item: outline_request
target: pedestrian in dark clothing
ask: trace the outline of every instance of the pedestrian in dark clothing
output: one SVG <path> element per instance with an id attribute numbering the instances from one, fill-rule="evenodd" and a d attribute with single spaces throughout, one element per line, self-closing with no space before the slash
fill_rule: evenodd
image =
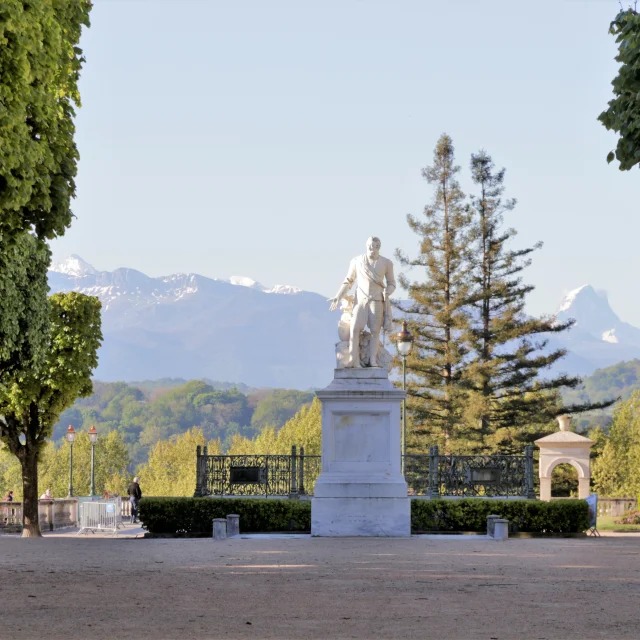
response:
<path id="1" fill-rule="evenodd" d="M 4 501 L 9 502 L 13 501 L 14 500 L 13 491 L 9 491 L 5 497 L 3 499 Z"/>
<path id="2" fill-rule="evenodd" d="M 139 477 L 134 477 L 133 481 L 129 485 L 127 492 L 129 496 L 129 500 L 131 505 L 131 523 L 135 523 L 137 518 L 138 507 L 138 503 L 142 496 L 142 493 L 139 484 Z"/>

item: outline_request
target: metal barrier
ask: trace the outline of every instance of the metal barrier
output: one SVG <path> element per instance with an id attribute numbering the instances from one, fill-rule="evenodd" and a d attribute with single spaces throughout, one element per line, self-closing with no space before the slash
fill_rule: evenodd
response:
<path id="1" fill-rule="evenodd" d="M 525 446 L 524 455 L 456 455 L 440 454 L 438 446 L 431 446 L 428 454 L 410 454 L 403 456 L 401 462 L 410 495 L 430 497 L 517 497 L 535 499 L 533 446 Z M 305 455 L 303 446 L 298 449 L 294 444 L 290 454 L 270 455 L 209 455 L 206 447 L 196 447 L 196 497 L 209 496 L 240 496 L 297 497 L 313 495 L 315 483 L 321 471 L 321 455 Z"/>
<path id="2" fill-rule="evenodd" d="M 118 528 L 125 526 L 121 523 L 121 498 L 117 498 L 93 502 L 81 502 L 79 506 L 80 510 L 79 516 L 80 528 L 78 534 L 93 532 L 110 532 L 116 536 Z"/>

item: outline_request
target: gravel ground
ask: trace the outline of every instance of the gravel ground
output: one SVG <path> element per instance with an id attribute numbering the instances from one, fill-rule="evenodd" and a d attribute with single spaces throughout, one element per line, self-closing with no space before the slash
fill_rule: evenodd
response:
<path id="1" fill-rule="evenodd" d="M 24 540 L 0 536 L 0 637 L 4 639 L 152 639 L 269 638 L 284 640 L 306 638 L 555 639 L 638 638 L 640 591 L 640 536 L 575 539 L 512 539 L 504 543 L 464 536 L 456 538 L 360 539 L 265 538 L 218 541 L 207 539 L 119 539 L 58 536 Z"/>

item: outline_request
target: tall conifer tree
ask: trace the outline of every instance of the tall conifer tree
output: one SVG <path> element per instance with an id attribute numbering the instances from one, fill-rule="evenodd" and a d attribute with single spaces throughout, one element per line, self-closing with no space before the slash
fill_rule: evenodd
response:
<path id="1" fill-rule="evenodd" d="M 395 256 L 404 267 L 420 268 L 420 275 L 426 272 L 426 279 L 411 281 L 404 275 L 400 275 L 400 283 L 408 291 L 410 303 L 402 309 L 407 315 L 411 332 L 414 336 L 414 348 L 407 362 L 410 374 L 408 382 L 408 411 L 411 415 L 414 435 L 421 441 L 425 435 L 423 447 L 439 442 L 448 450 L 457 442 L 464 438 L 465 391 L 463 387 L 464 365 L 468 350 L 469 320 L 467 310 L 469 290 L 468 260 L 466 254 L 470 237 L 470 214 L 457 178 L 460 167 L 455 165 L 454 148 L 450 137 L 444 133 L 438 141 L 434 153 L 433 164 L 422 171 L 423 177 L 436 188 L 433 200 L 424 210 L 424 220 L 411 215 L 407 216 L 409 226 L 420 238 L 419 255 L 411 259 L 398 249 Z"/>
<path id="2" fill-rule="evenodd" d="M 541 372 L 548 369 L 566 354 L 566 349 L 545 349 L 549 341 L 543 336 L 568 330 L 574 322 L 558 323 L 553 317 L 543 318 L 528 317 L 524 312 L 525 298 L 535 287 L 523 283 L 520 274 L 530 263 L 530 254 L 541 246 L 541 242 L 530 248 L 512 249 L 508 246 L 517 233 L 514 229 L 504 227 L 503 214 L 514 209 L 515 200 L 503 200 L 505 169 L 496 171 L 491 157 L 484 151 L 471 155 L 471 175 L 480 193 L 470 199 L 473 216 L 473 249 L 469 254 L 471 264 L 473 289 L 470 302 L 473 309 L 472 350 L 466 370 L 468 385 L 476 402 L 469 400 L 474 409 L 481 436 L 484 440 L 499 428 L 508 427 L 518 428 L 547 422 L 563 411 L 568 412 L 586 408 L 581 406 L 561 408 L 558 390 L 562 387 L 576 387 L 581 379 L 564 375 L 541 379 Z"/>

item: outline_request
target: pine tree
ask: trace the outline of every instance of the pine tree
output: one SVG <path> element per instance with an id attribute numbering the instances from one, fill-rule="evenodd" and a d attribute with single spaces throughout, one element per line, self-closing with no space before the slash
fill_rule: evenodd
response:
<path id="1" fill-rule="evenodd" d="M 528 317 L 524 311 L 526 297 L 535 287 L 523 283 L 520 274 L 530 263 L 530 254 L 540 247 L 541 243 L 522 249 L 511 249 L 509 245 L 517 232 L 512 228 L 505 229 L 503 214 L 514 209 L 516 200 L 503 200 L 505 169 L 496 171 L 491 157 L 484 150 L 471 156 L 471 173 L 480 193 L 472 198 L 474 250 L 469 253 L 473 287 L 470 303 L 473 310 L 472 345 L 467 371 L 467 382 L 476 402 L 471 402 L 483 441 L 500 429 L 519 429 L 537 424 L 541 428 L 561 412 L 584 410 L 584 405 L 562 408 L 559 393 L 561 387 L 576 387 L 581 379 L 564 375 L 541 379 L 541 372 L 548 369 L 566 354 L 566 349 L 546 349 L 548 342 L 544 335 L 562 332 L 570 328 L 574 322 L 558 323 L 553 317 L 541 318 Z M 529 429 L 531 439 L 537 437 L 536 429 Z"/>
<path id="2" fill-rule="evenodd" d="M 422 173 L 427 182 L 435 186 L 434 201 L 424 209 L 425 220 L 421 220 L 412 215 L 407 216 L 408 225 L 420 238 L 419 254 L 414 260 L 398 250 L 395 255 L 403 266 L 426 271 L 426 281 L 409 281 L 405 274 L 399 277 L 400 284 L 408 291 L 410 303 L 402 309 L 407 316 L 409 328 L 414 336 L 414 347 L 406 362 L 409 374 L 407 409 L 411 416 L 414 442 L 422 440 L 425 446 L 439 442 L 448 452 L 455 443 L 464 441 L 465 410 L 464 365 L 468 350 L 469 320 L 467 310 L 469 290 L 468 260 L 466 255 L 470 238 L 470 214 L 456 176 L 461 168 L 455 165 L 452 139 L 444 133 L 437 142 L 432 166 L 425 168 Z"/>

